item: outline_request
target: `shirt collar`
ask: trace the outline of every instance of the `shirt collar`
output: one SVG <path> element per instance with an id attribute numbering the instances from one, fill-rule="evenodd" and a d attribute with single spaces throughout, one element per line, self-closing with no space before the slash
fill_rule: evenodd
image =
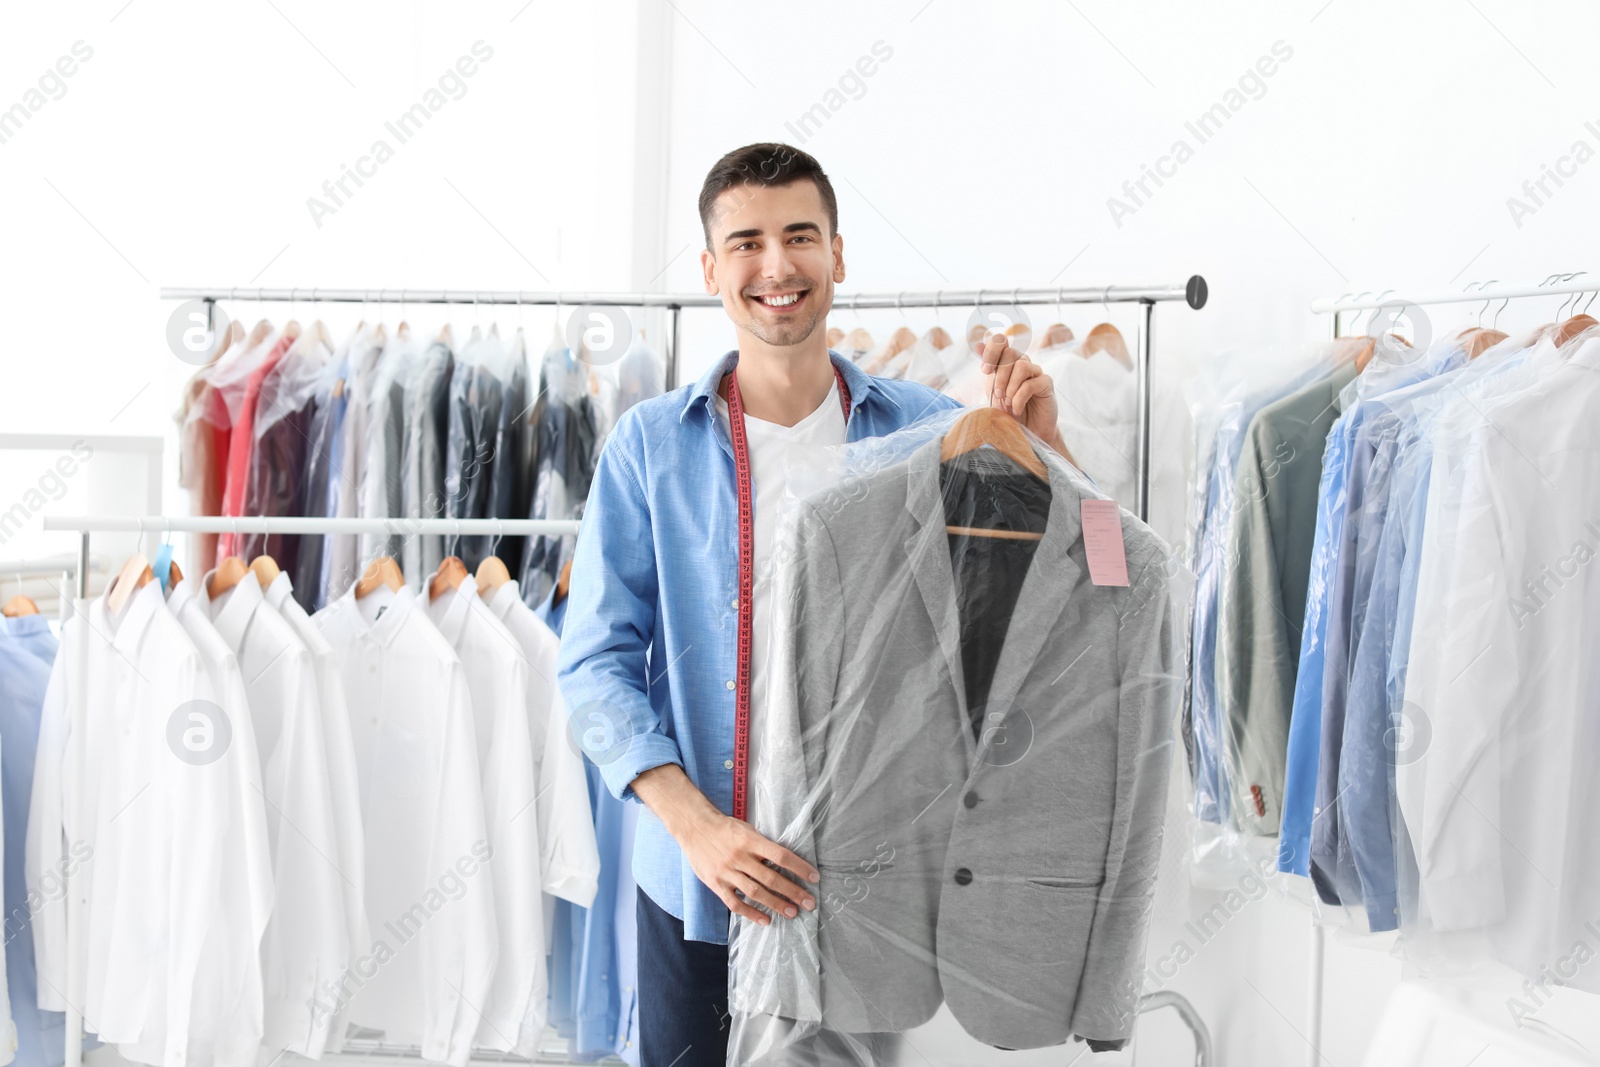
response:
<path id="1" fill-rule="evenodd" d="M 489 606 L 493 614 L 498 618 L 505 621 L 515 603 L 520 602 L 521 594 L 518 581 L 513 578 L 501 584 L 489 602 Z"/>
<path id="2" fill-rule="evenodd" d="M 110 610 L 109 597 L 114 584 L 109 584 L 95 602 L 93 610 L 99 614 L 99 620 L 93 620 L 95 630 L 112 634 L 111 643 L 116 650 L 131 660 L 152 617 L 164 602 L 159 582 L 152 580 L 131 594 L 119 617 Z"/>
<path id="3" fill-rule="evenodd" d="M 415 604 L 416 596 L 409 586 L 403 586 L 389 595 L 389 599 L 375 622 L 369 622 L 354 592 L 358 583 L 354 583 L 341 599 L 359 634 L 363 637 L 369 637 L 386 646 L 392 642 Z M 384 594 L 381 589 L 369 595 L 381 598 Z"/>
<path id="4" fill-rule="evenodd" d="M 253 571 L 247 571 L 235 586 L 216 601 L 212 600 L 206 587 L 206 579 L 202 580 L 195 594 L 196 600 L 205 610 L 219 633 L 231 648 L 237 650 L 241 647 L 245 631 L 257 608 L 264 600 L 257 577 Z"/>
<path id="5" fill-rule="evenodd" d="M 293 588 L 291 581 L 287 573 L 281 571 L 262 593 L 269 606 L 279 609 L 292 592 Z"/>
<path id="6" fill-rule="evenodd" d="M 0 632 L 11 638 L 23 638 L 49 632 L 49 621 L 44 615 L 35 614 L 15 617 L 0 617 Z"/>
<path id="7" fill-rule="evenodd" d="M 166 595 L 167 606 L 174 615 L 178 615 L 186 605 L 194 599 L 196 586 L 199 582 L 186 578 L 170 587 Z"/>
<path id="8" fill-rule="evenodd" d="M 722 378 L 738 363 L 739 353 L 734 349 L 726 354 L 702 375 L 690 392 L 680 413 L 680 422 L 697 403 L 705 406 L 709 417 L 715 417 L 714 406 Z M 875 391 L 891 404 L 898 406 L 888 394 L 879 388 L 875 378 L 864 371 L 853 362 L 830 349 L 828 355 L 834 367 L 840 372 L 849 391 L 851 416 L 864 403 L 869 393 Z"/>
<path id="9" fill-rule="evenodd" d="M 477 598 L 477 586 L 473 575 L 467 574 L 455 589 L 430 602 L 428 608 L 428 616 L 453 647 L 458 643 L 466 621 L 468 611 L 472 609 Z M 431 580 L 423 585 L 425 589 L 431 584 Z"/>

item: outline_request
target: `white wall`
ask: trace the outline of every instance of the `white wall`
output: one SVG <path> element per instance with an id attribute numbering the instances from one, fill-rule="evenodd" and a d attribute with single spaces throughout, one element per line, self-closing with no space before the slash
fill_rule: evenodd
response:
<path id="1" fill-rule="evenodd" d="M 1592 58 L 1600 16 L 1593 4 L 1477 0 L 1072 4 L 945 0 L 757 5 L 724 0 L 342 4 L 98 0 L 92 4 L 12 6 L 0 42 L 0 109 L 11 106 L 80 39 L 94 54 L 0 149 L 3 243 L 5 430 L 166 434 L 186 368 L 165 349 L 159 285 L 231 284 L 285 287 L 698 289 L 696 191 L 720 153 L 753 140 L 800 140 L 789 128 L 880 40 L 893 54 L 802 146 L 820 158 L 838 190 L 851 289 L 860 291 L 1210 280 L 1213 302 L 1200 314 L 1167 305 L 1157 311 L 1158 373 L 1203 372 L 1212 353 L 1325 336 L 1328 323 L 1306 309 L 1311 297 L 1357 290 L 1456 287 L 1488 279 L 1529 281 L 1590 266 L 1600 227 L 1600 161 L 1589 160 L 1518 224 L 1506 202 L 1582 141 L 1600 151 L 1600 67 Z M 1306 909 L 1274 893 L 1242 910 L 1170 983 L 1201 1006 L 1230 1065 L 1304 1059 Z M 305 205 L 479 39 L 495 52 L 423 129 L 319 227 Z M 1325 1060 L 1354 1066 L 1400 965 L 1380 951 L 1330 942 Z M 1293 52 L 1204 144 L 1185 127 L 1218 101 L 1278 42 Z M 1176 879 L 1164 889 L 1151 951 L 1160 954 L 1216 899 Z M 1183 138 L 1194 154 L 1118 224 L 1106 203 Z M 684 380 L 731 344 L 731 328 L 714 310 L 685 316 Z M 1180 1027 L 1159 1017 L 1147 1029 L 1143 1062 L 1183 1062 Z M 1506 309 L 1501 325 L 1549 318 L 1555 299 Z M 899 316 L 882 311 L 858 317 L 884 335 Z M 519 317 L 543 334 L 554 316 L 531 310 Z M 1437 330 L 1477 309 L 1438 311 Z M 1068 309 L 1080 333 L 1100 315 Z M 360 311 L 328 312 L 336 328 Z"/>

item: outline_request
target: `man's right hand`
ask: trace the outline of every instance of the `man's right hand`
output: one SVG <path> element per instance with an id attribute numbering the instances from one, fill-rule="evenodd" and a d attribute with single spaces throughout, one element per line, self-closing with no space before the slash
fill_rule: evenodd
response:
<path id="1" fill-rule="evenodd" d="M 636 795 L 657 815 L 682 848 L 696 876 L 714 892 L 731 911 L 760 924 L 770 924 L 771 916 L 748 903 L 753 901 L 777 915 L 794 919 L 799 909 L 814 910 L 817 902 L 799 881 L 799 877 L 815 883 L 820 875 L 808 862 L 754 830 L 748 823 L 725 815 L 706 798 L 676 764 L 669 764 L 643 772 L 631 783 Z"/>

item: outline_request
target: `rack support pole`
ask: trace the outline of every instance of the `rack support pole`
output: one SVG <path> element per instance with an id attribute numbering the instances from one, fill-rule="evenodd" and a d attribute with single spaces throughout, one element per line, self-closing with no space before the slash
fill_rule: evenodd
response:
<path id="1" fill-rule="evenodd" d="M 1137 481 L 1135 510 L 1139 520 L 1148 522 L 1149 516 L 1151 382 L 1152 333 L 1154 302 L 1145 300 L 1141 303 L 1142 314 L 1137 341 L 1136 374 L 1136 420 L 1137 430 L 1136 451 Z"/>

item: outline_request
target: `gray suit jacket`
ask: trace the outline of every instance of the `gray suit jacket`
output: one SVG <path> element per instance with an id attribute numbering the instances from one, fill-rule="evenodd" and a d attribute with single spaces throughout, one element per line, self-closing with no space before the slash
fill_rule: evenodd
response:
<path id="1" fill-rule="evenodd" d="M 853 1032 L 904 1030 L 928 1021 L 943 1000 L 970 1035 L 992 1045 L 1019 1048 L 1061 1044 L 1072 1034 L 1108 1040 L 1129 1037 L 1138 994 L 1161 835 L 1172 720 L 1179 688 L 1173 655 L 1170 553 L 1157 536 L 1125 511 L 1122 520 L 1131 587 L 1091 586 L 1081 536 L 1080 499 L 1097 494 L 1057 456 L 1046 454 L 1052 493 L 1047 525 L 1020 592 L 991 689 L 982 740 L 975 740 L 966 708 L 952 572 L 940 485 L 939 436 L 932 436 L 902 461 L 803 500 L 779 533 L 769 705 L 754 731 L 751 818 L 756 827 L 817 864 L 819 909 L 766 927 L 735 920 L 733 1011 L 770 1034 L 774 1018 Z"/>

